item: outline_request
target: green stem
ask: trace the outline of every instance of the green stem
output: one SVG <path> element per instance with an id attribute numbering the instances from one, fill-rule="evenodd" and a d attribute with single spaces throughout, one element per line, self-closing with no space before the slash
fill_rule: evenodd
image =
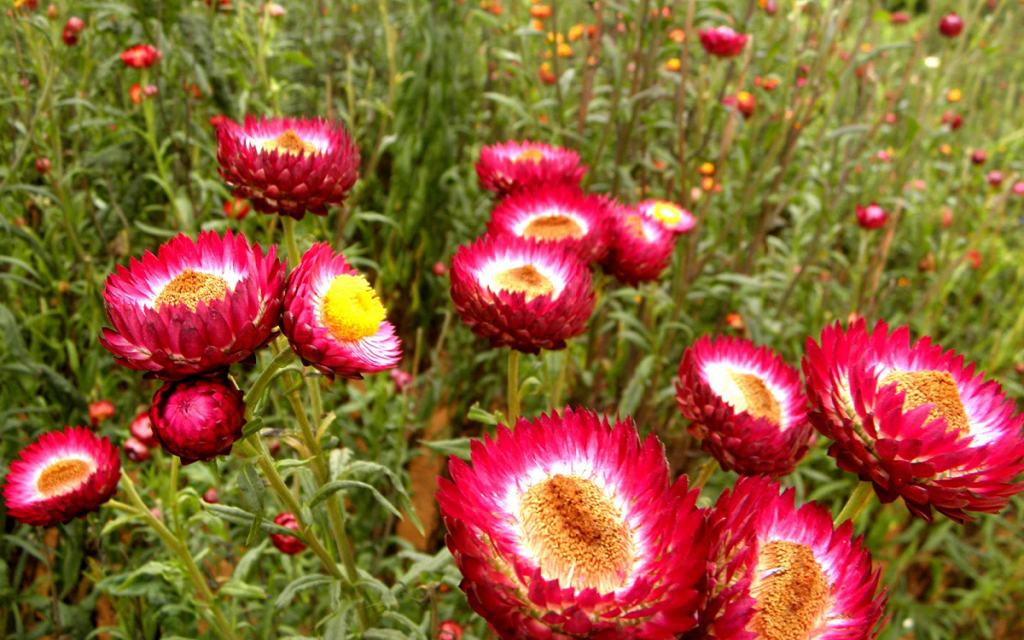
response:
<path id="1" fill-rule="evenodd" d="M 850 496 L 847 502 L 834 521 L 834 526 L 837 527 L 847 520 L 855 520 L 858 515 L 863 511 L 870 502 L 874 494 L 873 486 L 871 482 L 865 481 L 861 481 Z"/>
<path id="2" fill-rule="evenodd" d="M 301 256 L 299 252 L 298 245 L 296 240 L 295 231 L 296 220 L 288 216 L 281 216 L 282 223 L 288 256 L 289 265 L 293 270 L 298 266 Z"/>
<path id="3" fill-rule="evenodd" d="M 261 373 L 245 395 L 245 403 L 248 411 L 251 412 L 251 405 L 255 400 L 261 396 L 265 389 L 273 379 L 277 372 L 295 358 L 294 352 L 289 348 L 282 348 L 271 362 Z"/>
<path id="4" fill-rule="evenodd" d="M 184 565 L 197 591 L 200 600 L 206 602 L 214 619 L 215 626 L 222 637 L 226 640 L 233 640 L 232 628 L 222 612 L 218 602 L 198 568 L 186 544 L 177 538 L 160 520 L 155 517 L 137 493 L 133 481 L 122 468 L 121 477 L 121 485 L 127 494 L 136 514 L 143 518 L 164 542 L 171 551 L 176 554 Z M 119 503 L 121 507 L 128 506 Z"/>
<path id="5" fill-rule="evenodd" d="M 241 442 L 241 449 L 248 456 L 259 456 L 258 464 L 274 491 L 294 517 L 299 528 L 299 532 L 307 546 L 318 556 L 324 566 L 333 577 L 340 580 L 345 579 L 337 565 L 327 550 L 314 535 L 308 524 L 303 521 L 301 511 L 301 506 L 279 473 L 272 459 L 260 440 L 254 436 Z"/>
<path id="6" fill-rule="evenodd" d="M 181 529 L 178 509 L 177 498 L 178 480 L 180 465 L 180 459 L 176 456 L 171 456 L 171 465 L 169 477 L 169 482 L 167 498 L 167 505 L 171 516 L 170 520 L 175 532 L 180 539 L 181 536 Z"/>
<path id="7" fill-rule="evenodd" d="M 702 489 L 714 473 L 719 467 L 718 461 L 714 458 L 709 458 L 702 466 L 698 476 L 691 488 L 695 488 Z"/>
<path id="8" fill-rule="evenodd" d="M 508 412 L 507 419 L 509 428 L 513 428 L 518 419 L 520 412 L 519 383 L 519 352 L 510 346 L 508 360 L 508 381 L 507 385 L 508 403 Z"/>

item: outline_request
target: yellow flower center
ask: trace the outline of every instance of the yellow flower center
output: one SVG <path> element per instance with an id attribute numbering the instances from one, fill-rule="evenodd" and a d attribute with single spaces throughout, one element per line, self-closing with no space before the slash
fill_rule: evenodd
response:
<path id="1" fill-rule="evenodd" d="M 164 305 L 186 305 L 191 311 L 195 311 L 200 300 L 209 304 L 212 300 L 219 300 L 224 298 L 228 290 L 228 283 L 221 277 L 208 273 L 198 272 L 187 267 L 182 273 L 177 276 L 166 285 L 154 301 L 154 307 L 158 310 Z"/>
<path id="2" fill-rule="evenodd" d="M 555 288 L 552 282 L 531 264 L 502 271 L 494 277 L 494 283 L 502 290 L 512 293 L 524 292 L 527 303 L 538 296 L 554 294 Z"/>
<path id="3" fill-rule="evenodd" d="M 47 498 L 66 493 L 73 489 L 88 477 L 92 469 L 88 462 L 77 459 L 65 459 L 57 461 L 43 469 L 38 478 L 36 486 L 38 492 Z"/>
<path id="4" fill-rule="evenodd" d="M 905 412 L 928 404 L 934 405 L 928 416 L 928 421 L 945 418 L 948 430 L 957 430 L 964 434 L 970 433 L 970 423 L 961 400 L 955 380 L 949 372 L 941 371 L 920 371 L 912 372 L 892 371 L 880 380 L 879 388 L 895 382 L 898 390 L 906 392 L 903 409 Z"/>
<path id="5" fill-rule="evenodd" d="M 520 162 L 531 161 L 535 163 L 540 163 L 544 158 L 543 152 L 538 149 L 527 149 L 516 156 L 513 160 L 513 162 Z"/>
<path id="6" fill-rule="evenodd" d="M 375 335 L 386 316 L 386 310 L 367 280 L 363 276 L 343 274 L 334 278 L 323 300 L 321 314 L 322 321 L 329 328 L 332 335 L 339 340 L 352 341 Z"/>
<path id="7" fill-rule="evenodd" d="M 761 547 L 754 580 L 749 591 L 756 598 L 758 612 L 751 622 L 754 631 L 765 640 L 805 640 L 821 625 L 831 600 L 831 587 L 810 547 L 801 544 L 785 541 L 772 541 Z"/>
<path id="8" fill-rule="evenodd" d="M 676 224 L 682 219 L 682 210 L 677 206 L 671 203 L 660 201 L 654 204 L 652 212 L 655 218 L 667 224 Z"/>
<path id="9" fill-rule="evenodd" d="M 318 153 L 318 148 L 310 142 L 304 140 L 292 129 L 288 129 L 275 138 L 263 141 L 260 146 L 263 151 L 270 152 L 276 150 L 281 153 L 287 153 L 293 155 L 298 155 L 302 153 L 309 155 L 314 155 Z"/>
<path id="10" fill-rule="evenodd" d="M 643 240 L 647 239 L 643 229 L 643 221 L 641 216 L 634 214 L 626 215 L 624 226 L 634 236 Z"/>
<path id="11" fill-rule="evenodd" d="M 558 580 L 563 587 L 570 586 L 580 589 L 592 587 L 604 594 L 622 586 L 634 558 L 634 547 L 629 527 L 610 498 L 592 481 L 577 476 L 555 475 L 530 488 L 520 499 L 520 518 L 524 533 L 523 543 L 533 554 L 545 578 Z"/>
<path id="12" fill-rule="evenodd" d="M 556 241 L 568 238 L 578 238 L 584 235 L 583 229 L 576 220 L 570 217 L 558 214 L 552 214 L 535 218 L 525 227 L 522 234 L 524 238 L 536 239 L 544 241 Z"/>
<path id="13" fill-rule="evenodd" d="M 729 371 L 723 377 L 724 381 L 720 389 L 716 389 L 720 396 L 737 412 L 745 412 L 755 417 L 767 419 L 776 424 L 781 424 L 782 414 L 780 404 L 762 379 L 752 374 Z"/>

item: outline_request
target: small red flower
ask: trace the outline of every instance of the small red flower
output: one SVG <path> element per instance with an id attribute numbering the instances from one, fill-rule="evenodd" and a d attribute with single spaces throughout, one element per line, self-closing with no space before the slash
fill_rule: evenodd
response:
<path id="1" fill-rule="evenodd" d="M 973 152 L 970 157 L 972 163 L 977 165 L 984 164 L 987 159 L 987 155 L 984 150 L 978 149 Z"/>
<path id="2" fill-rule="evenodd" d="M 463 627 L 457 623 L 451 620 L 445 620 L 440 623 L 439 630 L 438 640 L 462 640 L 464 633 Z"/>
<path id="3" fill-rule="evenodd" d="M 288 555 L 294 555 L 299 553 L 305 549 L 306 545 L 296 537 L 283 534 L 270 534 L 271 543 L 281 552 Z M 274 518 L 274 523 L 281 526 L 298 532 L 299 528 L 294 516 L 291 512 L 283 512 Z"/>
<path id="4" fill-rule="evenodd" d="M 248 201 L 236 198 L 225 201 L 222 208 L 227 217 L 236 220 L 242 220 L 250 212 L 250 205 Z"/>
<path id="5" fill-rule="evenodd" d="M 135 438 L 128 438 L 124 444 L 124 451 L 129 460 L 138 463 L 144 462 L 150 458 L 150 452 L 147 446 Z"/>
<path id="6" fill-rule="evenodd" d="M 993 170 L 988 173 L 986 177 L 988 184 L 994 188 L 999 187 L 1002 183 L 1004 179 L 1004 176 L 1002 172 L 997 170 Z"/>
<path id="7" fill-rule="evenodd" d="M 942 115 L 941 122 L 948 125 L 951 131 L 956 131 L 963 125 L 963 117 L 958 113 L 954 111 L 947 111 Z"/>
<path id="8" fill-rule="evenodd" d="M 905 12 L 895 12 L 890 15 L 890 22 L 893 24 L 904 24 L 910 21 L 910 17 L 909 13 Z"/>
<path id="9" fill-rule="evenodd" d="M 970 249 L 966 254 L 966 258 L 970 265 L 972 269 L 977 270 L 981 268 L 983 262 L 981 254 L 975 249 Z"/>
<path id="10" fill-rule="evenodd" d="M 725 26 L 720 26 L 710 29 L 699 31 L 699 38 L 704 49 L 712 55 L 720 57 L 733 57 L 741 53 L 748 40 L 748 35 L 736 33 L 732 28 Z"/>
<path id="11" fill-rule="evenodd" d="M 42 174 L 46 174 L 50 171 L 51 167 L 51 162 L 47 158 L 43 157 L 38 159 L 35 166 L 38 173 Z"/>
<path id="12" fill-rule="evenodd" d="M 219 497 L 217 490 L 211 487 L 203 495 L 203 501 L 209 504 L 214 504 L 218 503 Z"/>
<path id="13" fill-rule="evenodd" d="M 942 35 L 948 38 L 953 38 L 959 35 L 962 31 L 964 27 L 963 20 L 955 13 L 950 13 L 942 17 L 939 24 L 939 29 Z"/>
<path id="14" fill-rule="evenodd" d="M 151 45 L 141 44 L 132 47 L 122 52 L 121 57 L 122 61 L 129 67 L 141 69 L 150 67 L 162 59 L 162 53 Z"/>
<path id="15" fill-rule="evenodd" d="M 134 83 L 130 88 L 129 92 L 130 98 L 134 104 L 141 104 L 143 98 L 141 85 L 138 83 Z"/>
<path id="16" fill-rule="evenodd" d="M 108 419 L 115 415 L 115 409 L 113 403 L 109 400 L 104 400 L 95 401 L 89 405 L 89 411 L 90 421 L 93 427 L 98 426 Z"/>
<path id="17" fill-rule="evenodd" d="M 889 214 L 880 206 L 875 203 L 872 203 L 866 207 L 856 206 L 856 215 L 858 223 L 862 228 L 870 230 L 883 227 L 887 222 L 889 218 Z"/>

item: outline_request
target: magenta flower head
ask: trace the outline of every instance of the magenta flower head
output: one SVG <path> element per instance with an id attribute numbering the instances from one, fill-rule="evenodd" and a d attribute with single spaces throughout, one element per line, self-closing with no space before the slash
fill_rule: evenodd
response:
<path id="1" fill-rule="evenodd" d="M 452 261 L 451 274 L 451 294 L 457 311 L 462 319 L 476 335 L 488 339 L 493 347 L 507 346 L 524 353 L 538 353 L 541 349 L 556 350 L 565 348 L 565 341 L 584 332 L 595 303 L 590 271 L 571 249 L 551 243 L 539 243 L 513 236 L 484 236 L 472 244 L 459 247 Z"/>
<path id="2" fill-rule="evenodd" d="M 470 463 L 453 456 L 449 464 L 452 480 L 439 479 L 438 503 L 448 531 L 447 544 L 463 576 L 461 586 L 473 610 L 486 619 L 493 633 L 504 640 L 595 639 L 672 639 L 696 626 L 696 611 L 703 601 L 707 547 L 704 513 L 695 507 L 698 490 L 688 492 L 686 476 L 672 485 L 664 452 L 654 435 L 641 442 L 632 419 L 610 421 L 589 410 L 572 411 L 517 422 L 514 431 L 499 425 L 496 437 L 473 442 Z"/>
<path id="3" fill-rule="evenodd" d="M 676 204 L 662 200 L 646 200 L 637 205 L 636 210 L 640 215 L 661 225 L 665 230 L 678 235 L 685 234 L 694 227 L 694 218 L 687 210 Z"/>
<path id="4" fill-rule="evenodd" d="M 560 185 L 532 190 L 510 195 L 502 200 L 495 208 L 488 224 L 488 234 L 495 236 L 509 235 L 544 243 L 558 244 L 568 247 L 578 255 L 582 261 L 588 264 L 602 259 L 607 253 L 611 236 L 613 220 L 607 209 L 606 201 L 602 197 L 585 195 L 575 187 Z"/>
<path id="5" fill-rule="evenodd" d="M 748 40 L 748 35 L 735 32 L 732 28 L 725 25 L 699 31 L 699 36 L 702 46 L 709 54 L 720 57 L 733 57 L 739 55 L 743 50 Z"/>
<path id="6" fill-rule="evenodd" d="M 49 528 L 97 510 L 112 497 L 116 490 L 121 468 L 119 450 L 105 437 L 101 439 L 85 427 L 67 427 L 62 431 L 47 432 L 20 452 L 17 458 L 11 462 L 2 491 L 8 515 L 25 524 Z"/>
<path id="7" fill-rule="evenodd" d="M 153 46 L 145 44 L 140 44 L 129 48 L 122 52 L 121 57 L 124 64 L 133 68 L 149 68 L 162 59 L 162 53 Z"/>
<path id="8" fill-rule="evenodd" d="M 997 188 L 1001 185 L 1004 180 L 1004 175 L 1001 171 L 997 170 L 991 170 L 986 176 L 986 181 L 992 188 Z"/>
<path id="9" fill-rule="evenodd" d="M 702 441 L 702 449 L 717 459 L 724 469 L 747 475 L 766 474 L 777 476 L 790 473 L 807 452 L 813 429 L 806 419 L 806 401 L 798 371 L 767 347 L 756 347 L 748 340 L 731 337 L 711 338 L 705 335 L 683 353 L 677 385 L 677 403 L 682 414 L 691 421 L 690 434 Z"/>
<path id="10" fill-rule="evenodd" d="M 872 203 L 866 207 L 856 206 L 856 216 L 858 224 L 863 228 L 869 230 L 883 227 L 889 221 L 889 214 L 880 206 L 875 203 Z"/>
<path id="11" fill-rule="evenodd" d="M 227 183 L 235 187 L 232 193 L 235 198 L 250 200 L 257 211 L 300 219 L 308 212 L 317 215 L 327 215 L 327 206 L 341 206 L 357 179 L 360 161 L 359 150 L 341 125 L 321 119 L 273 118 L 269 120 L 247 115 L 242 125 L 230 120 L 223 122 L 217 129 L 219 173 Z"/>
<path id="12" fill-rule="evenodd" d="M 285 279 L 284 267 L 273 247 L 264 255 L 259 245 L 251 245 L 242 234 L 235 236 L 229 229 L 223 238 L 213 232 L 201 232 L 197 242 L 182 234 L 161 246 L 156 256 L 147 251 L 140 261 L 132 259 L 128 269 L 122 266 L 107 278 L 104 291 L 106 313 L 113 329 L 105 328 L 99 339 L 121 365 L 169 380 L 220 370 L 249 357 L 251 353 L 269 342 L 279 322 Z"/>
<path id="13" fill-rule="evenodd" d="M 579 154 L 573 151 L 543 143 L 524 141 L 511 141 L 483 147 L 476 169 L 481 188 L 495 193 L 499 198 L 525 190 L 530 190 L 548 186 L 565 185 L 577 188 L 588 168 L 581 163 Z"/>
<path id="14" fill-rule="evenodd" d="M 851 520 L 834 529 L 829 510 L 813 502 L 796 509 L 794 488 L 780 494 L 780 485 L 763 476 L 744 477 L 721 495 L 710 514 L 710 547 L 708 568 L 707 603 L 700 613 L 700 629 L 683 637 L 704 640 L 869 640 L 881 632 L 886 593 L 878 588 L 880 572 L 872 569 L 872 559 L 861 538 L 853 539 Z"/>
<path id="15" fill-rule="evenodd" d="M 332 380 L 337 376 L 352 379 L 362 378 L 362 374 L 379 372 L 397 366 L 401 358 L 401 343 L 392 324 L 386 321 L 386 309 L 365 277 L 349 266 L 343 255 L 334 255 L 329 242 L 314 244 L 303 256 L 299 266 L 290 274 L 286 291 L 282 329 L 292 348 L 307 365 L 315 367 Z"/>
<path id="16" fill-rule="evenodd" d="M 675 247 L 676 234 L 668 229 L 664 223 L 655 216 L 642 214 L 636 209 L 611 201 L 609 205 L 614 224 L 609 254 L 600 262 L 603 269 L 614 276 L 621 282 L 634 287 L 643 282 L 657 280 L 671 262 Z"/>
<path id="17" fill-rule="evenodd" d="M 165 451 L 180 458 L 183 466 L 199 461 L 208 461 L 218 456 L 229 454 L 234 443 L 242 437 L 245 420 L 245 405 L 242 392 L 233 385 L 226 375 L 194 377 L 178 381 L 165 383 L 157 392 L 153 399 L 149 414 L 152 424 L 154 437 Z"/>
<path id="18" fill-rule="evenodd" d="M 1020 196 L 1024 196 L 1024 181 L 1019 181 L 1014 184 L 1012 189 L 1014 194 Z"/>
<path id="19" fill-rule="evenodd" d="M 960 34 L 964 27 L 964 22 L 957 13 L 951 12 L 940 19 L 939 26 L 939 30 L 942 35 L 948 38 L 954 38 Z"/>
<path id="20" fill-rule="evenodd" d="M 299 553 L 305 549 L 306 545 L 297 537 L 290 535 L 272 533 L 269 536 L 273 545 L 281 552 L 288 555 L 294 555 Z M 281 526 L 294 531 L 298 531 L 298 525 L 294 516 L 291 512 L 283 512 L 274 518 L 274 523 Z"/>
<path id="21" fill-rule="evenodd" d="M 862 318 L 844 332 L 838 323 L 823 330 L 820 345 L 808 338 L 803 366 L 812 411 L 808 415 L 818 432 L 834 441 L 829 450 L 840 468 L 871 482 L 882 503 L 889 503 L 900 497 L 912 513 L 930 521 L 933 509 L 960 523 L 973 518 L 967 512 L 997 513 L 1006 507 L 1010 497 L 1024 490 L 1024 484 L 1015 480 L 1024 469 L 1024 439 L 1021 435 L 1024 419 L 996 381 L 988 381 L 953 351 L 944 351 L 926 336 L 911 346 L 909 328 L 901 327 L 890 335 L 888 326 L 881 321 L 870 332 Z"/>

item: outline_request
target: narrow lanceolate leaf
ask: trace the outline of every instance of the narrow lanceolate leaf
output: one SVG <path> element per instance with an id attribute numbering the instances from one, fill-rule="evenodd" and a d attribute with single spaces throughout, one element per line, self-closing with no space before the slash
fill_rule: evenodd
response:
<path id="1" fill-rule="evenodd" d="M 365 489 L 371 492 L 373 496 L 381 505 L 398 518 L 403 518 L 398 509 L 374 487 L 366 483 L 357 481 L 345 480 L 340 480 L 331 482 L 323 486 L 314 496 L 309 505 L 311 508 L 319 504 L 339 491 L 347 489 Z"/>
<path id="2" fill-rule="evenodd" d="M 314 588 L 325 587 L 335 581 L 335 579 L 325 575 L 315 574 L 300 577 L 289 584 L 278 596 L 275 600 L 274 606 L 279 609 L 286 607 L 297 595 L 303 591 Z"/>
<path id="3" fill-rule="evenodd" d="M 252 510 L 254 516 L 247 539 L 246 545 L 251 544 L 262 522 L 265 498 L 265 489 L 252 460 L 247 460 L 238 476 L 238 484 L 248 505 Z"/>

